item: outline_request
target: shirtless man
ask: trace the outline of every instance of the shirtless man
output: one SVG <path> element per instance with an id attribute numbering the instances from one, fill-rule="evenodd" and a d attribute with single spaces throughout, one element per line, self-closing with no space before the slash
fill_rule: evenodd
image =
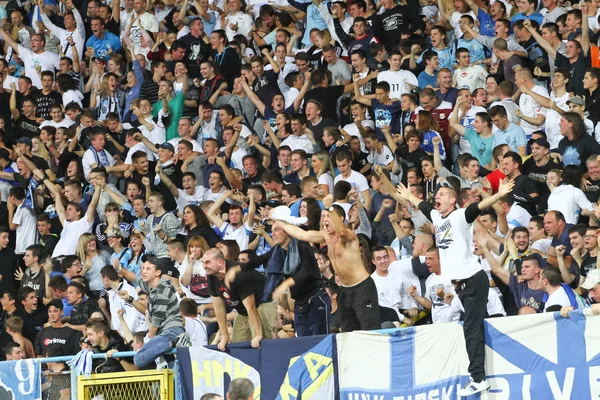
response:
<path id="1" fill-rule="evenodd" d="M 400 184 L 398 188 L 397 199 L 411 202 L 414 206 L 419 208 L 427 218 L 431 220 L 435 228 L 436 246 L 439 251 L 442 277 L 456 282 L 465 295 L 461 299 L 465 310 L 463 326 L 467 352 L 470 364 L 468 370 L 471 376 L 468 382 L 457 393 L 459 397 L 469 396 L 489 389 L 489 384 L 485 378 L 485 350 L 483 321 L 487 312 L 486 307 L 489 288 L 489 280 L 471 249 L 472 236 L 470 227 L 482 211 L 491 206 L 503 196 L 511 192 L 514 186 L 514 181 L 508 180 L 500 182 L 498 192 L 478 203 L 474 203 L 465 208 L 457 209 L 457 192 L 451 187 L 440 187 L 435 196 L 435 205 L 423 201 L 412 194 L 410 188 Z"/>
<path id="2" fill-rule="evenodd" d="M 352 229 L 346 228 L 341 218 L 332 206 L 334 200 L 332 195 L 328 195 L 323 199 L 324 209 L 322 213 L 322 221 L 323 229 L 319 231 L 306 231 L 296 226 L 281 221 L 277 221 L 289 235 L 299 240 L 320 244 L 327 243 L 328 254 L 336 275 L 341 280 L 341 291 L 338 297 L 338 307 L 342 333 L 357 330 L 372 330 L 381 328 L 377 290 L 374 282 L 362 263 L 358 240 L 356 234 Z"/>

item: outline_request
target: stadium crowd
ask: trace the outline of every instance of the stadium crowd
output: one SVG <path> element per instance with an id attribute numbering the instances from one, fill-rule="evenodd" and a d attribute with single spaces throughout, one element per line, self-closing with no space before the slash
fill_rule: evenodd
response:
<path id="1" fill-rule="evenodd" d="M 214 343 L 223 351 L 230 342 L 250 341 L 253 347 L 268 339 L 463 320 L 472 377 L 461 394 L 486 390 L 483 368 L 483 318 L 554 311 L 591 307 L 600 301 L 600 272 L 597 268 L 600 207 L 600 3 L 594 0 L 572 4 L 555 0 L 454 0 L 365 1 L 231 0 L 12 0 L 0 8 L 0 288 L 0 347 L 6 360 L 75 354 L 83 348 L 99 353 L 136 350 L 135 359 L 94 360 L 95 372 L 164 368 L 174 360 L 167 352 L 174 347 Z"/>

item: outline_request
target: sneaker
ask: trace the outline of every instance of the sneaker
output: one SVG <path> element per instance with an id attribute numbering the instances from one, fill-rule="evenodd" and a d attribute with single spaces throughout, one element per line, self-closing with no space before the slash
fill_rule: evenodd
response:
<path id="1" fill-rule="evenodd" d="M 485 379 L 478 383 L 476 382 L 470 377 L 468 382 L 457 392 L 458 397 L 467 397 L 486 390 L 490 387 L 489 383 Z"/>
<path id="2" fill-rule="evenodd" d="M 161 356 L 155 360 L 157 365 L 157 370 L 165 369 L 168 368 L 168 364 L 163 356 Z"/>
<path id="3" fill-rule="evenodd" d="M 177 337 L 175 346 L 176 348 L 191 347 L 192 345 L 190 337 L 188 333 L 184 332 Z"/>

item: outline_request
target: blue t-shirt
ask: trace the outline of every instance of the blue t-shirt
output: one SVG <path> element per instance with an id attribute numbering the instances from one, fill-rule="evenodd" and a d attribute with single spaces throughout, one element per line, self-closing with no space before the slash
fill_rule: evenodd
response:
<path id="1" fill-rule="evenodd" d="M 473 129 L 466 129 L 465 134 L 465 139 L 470 143 L 471 147 L 471 153 L 474 157 L 478 159 L 481 166 L 486 165 L 491 163 L 494 139 L 493 135 L 487 138 L 483 138 Z"/>
<path id="2" fill-rule="evenodd" d="M 371 106 L 374 108 L 376 132 L 380 141 L 385 141 L 385 136 L 381 130 L 382 127 L 389 126 L 392 133 L 400 132 L 401 115 L 402 113 L 400 101 L 395 101 L 388 105 L 384 105 L 375 99 L 371 99 Z"/>
<path id="3" fill-rule="evenodd" d="M 441 138 L 440 134 L 432 130 L 428 130 L 423 136 L 423 141 L 420 147 L 429 154 L 433 154 L 434 150 L 432 139 L 437 136 Z M 443 161 L 446 156 L 444 147 L 442 142 L 439 143 L 440 156 Z"/>
<path id="4" fill-rule="evenodd" d="M 513 123 L 510 123 L 506 130 L 502 130 L 498 129 L 494 134 L 494 138 L 493 145 L 494 147 L 501 144 L 506 144 L 510 147 L 513 152 L 518 152 L 518 147 L 526 146 L 527 142 L 527 138 L 524 130 L 519 126 Z"/>
<path id="5" fill-rule="evenodd" d="M 434 51 L 438 54 L 439 62 L 439 68 L 447 68 L 453 71 L 453 66 L 456 62 L 454 54 L 454 49 L 451 45 L 442 50 L 438 50 L 434 48 L 430 49 Z"/>
<path id="6" fill-rule="evenodd" d="M 485 53 L 485 46 L 479 42 L 474 39 L 469 40 L 465 40 L 464 37 L 459 38 L 456 43 L 456 48 L 464 48 L 468 50 L 470 55 L 470 60 L 471 64 L 475 63 L 475 62 L 483 60 L 486 58 Z"/>
<path id="7" fill-rule="evenodd" d="M 495 22 L 489 14 L 483 10 L 484 9 L 479 8 L 477 17 L 479 21 L 480 27 L 480 34 L 486 36 L 495 37 Z"/>
<path id="8" fill-rule="evenodd" d="M 86 43 L 86 47 L 90 47 L 94 48 L 95 56 L 101 59 L 106 60 L 110 57 L 108 53 L 110 48 L 115 53 L 121 50 L 122 48 L 120 39 L 115 35 L 107 31 L 104 32 L 104 37 L 100 39 L 93 35 L 88 39 Z"/>
<path id="9" fill-rule="evenodd" d="M 434 72 L 434 75 L 430 75 L 424 70 L 419 74 L 418 79 L 419 87 L 421 90 L 425 88 L 430 85 L 433 89 L 438 87 L 437 82 L 437 71 Z"/>
<path id="10" fill-rule="evenodd" d="M 510 283 L 509 281 L 510 292 L 513 294 L 515 302 L 518 308 L 523 308 L 521 307 L 528 306 L 534 308 L 538 313 L 543 311 L 542 305 L 544 292 L 539 289 L 535 290 L 529 288 L 527 282 L 518 283 L 518 282 L 514 274 L 510 274 Z"/>
<path id="11" fill-rule="evenodd" d="M 516 21 L 528 19 L 537 22 L 539 26 L 542 26 L 542 24 L 544 17 L 542 14 L 536 13 L 532 14 L 528 16 L 522 13 L 516 13 L 511 19 L 511 25 L 514 25 Z"/>

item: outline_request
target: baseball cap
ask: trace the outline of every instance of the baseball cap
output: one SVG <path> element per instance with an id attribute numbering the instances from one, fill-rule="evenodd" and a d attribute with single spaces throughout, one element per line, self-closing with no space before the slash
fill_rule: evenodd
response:
<path id="1" fill-rule="evenodd" d="M 262 205 L 267 206 L 274 208 L 284 205 L 281 201 L 277 200 L 270 200 L 268 201 L 267 201 Z"/>
<path id="2" fill-rule="evenodd" d="M 18 144 L 25 144 L 29 146 L 30 147 L 32 147 L 32 140 L 28 137 L 22 136 L 24 137 L 19 138 L 16 142 Z"/>
<path id="3" fill-rule="evenodd" d="M 538 139 L 534 139 L 530 140 L 530 144 L 535 143 L 539 145 L 540 146 L 550 149 L 550 145 L 548 141 L 546 139 L 542 138 L 536 138 Z"/>
<path id="4" fill-rule="evenodd" d="M 62 301 L 57 299 L 53 299 L 48 303 L 47 308 L 48 308 L 51 306 L 53 306 L 58 309 L 63 310 L 64 308 L 63 302 Z"/>
<path id="5" fill-rule="evenodd" d="M 600 270 L 596 269 L 595 269 L 588 273 L 588 274 L 581 286 L 584 289 L 589 290 L 593 289 L 596 284 L 600 283 Z"/>
<path id="6" fill-rule="evenodd" d="M 168 268 L 165 264 L 165 260 L 154 256 L 151 256 L 146 254 L 142 257 L 142 261 L 144 262 L 148 262 L 152 264 L 157 267 L 157 269 L 161 271 L 161 274 L 166 274 Z"/>
<path id="7" fill-rule="evenodd" d="M 572 103 L 581 106 L 585 106 L 585 100 L 582 98 L 578 96 L 575 96 L 568 99 L 567 104 Z"/>
<path id="8" fill-rule="evenodd" d="M 171 152 L 175 153 L 175 149 L 173 145 L 172 144 L 168 142 L 163 142 L 159 147 L 159 148 L 171 151 Z"/>

